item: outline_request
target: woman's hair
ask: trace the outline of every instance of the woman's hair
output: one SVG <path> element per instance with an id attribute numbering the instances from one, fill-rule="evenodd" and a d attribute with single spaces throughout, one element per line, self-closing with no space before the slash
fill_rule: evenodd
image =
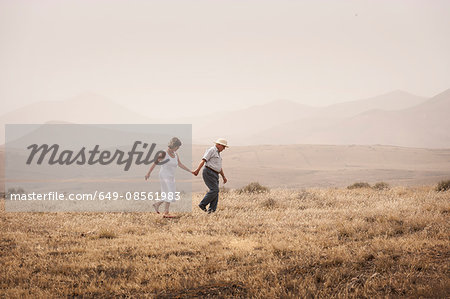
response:
<path id="1" fill-rule="evenodd" d="M 173 149 L 177 147 L 180 147 L 182 144 L 180 140 L 176 137 L 173 137 L 170 141 L 168 145 L 169 148 Z"/>

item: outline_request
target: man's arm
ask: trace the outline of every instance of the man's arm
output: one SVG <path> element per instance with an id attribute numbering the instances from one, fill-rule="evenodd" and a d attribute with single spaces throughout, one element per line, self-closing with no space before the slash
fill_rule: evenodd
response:
<path id="1" fill-rule="evenodd" d="M 223 179 L 224 183 L 224 185 L 227 181 L 227 179 L 224 174 L 223 169 L 221 169 L 220 173 Z"/>
<path id="2" fill-rule="evenodd" d="M 197 176 L 199 172 L 205 163 L 207 161 L 204 159 L 202 159 L 196 170 L 193 171 L 193 173 L 196 177 Z"/>

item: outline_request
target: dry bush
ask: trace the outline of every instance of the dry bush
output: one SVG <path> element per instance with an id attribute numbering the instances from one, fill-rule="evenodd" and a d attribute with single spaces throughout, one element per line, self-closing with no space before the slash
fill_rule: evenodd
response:
<path id="1" fill-rule="evenodd" d="M 276 201 L 272 198 L 271 197 L 266 199 L 262 202 L 262 206 L 269 209 L 274 208 L 276 205 Z"/>
<path id="2" fill-rule="evenodd" d="M 9 195 L 14 193 L 17 194 L 22 194 L 26 193 L 24 189 L 21 187 L 17 187 L 19 188 L 8 188 L 7 193 L 5 193 Z"/>
<path id="3" fill-rule="evenodd" d="M 440 181 L 436 187 L 436 191 L 441 192 L 450 190 L 450 180 L 442 180 L 444 181 Z"/>
<path id="4" fill-rule="evenodd" d="M 270 191 L 271 190 L 267 187 L 261 185 L 261 184 L 257 182 L 253 182 L 237 190 L 238 194 L 247 193 L 265 193 Z"/>
<path id="5" fill-rule="evenodd" d="M 373 189 L 378 190 L 385 190 L 390 188 L 389 184 L 385 182 L 380 182 L 376 183 L 373 187 Z"/>
<path id="6" fill-rule="evenodd" d="M 350 189 L 367 188 L 371 188 L 370 184 L 369 184 L 365 182 L 357 182 L 353 184 L 348 186 L 347 188 Z"/>
<path id="7" fill-rule="evenodd" d="M 112 239 L 117 237 L 115 233 L 113 231 L 107 230 L 101 230 L 98 235 L 98 238 Z"/>

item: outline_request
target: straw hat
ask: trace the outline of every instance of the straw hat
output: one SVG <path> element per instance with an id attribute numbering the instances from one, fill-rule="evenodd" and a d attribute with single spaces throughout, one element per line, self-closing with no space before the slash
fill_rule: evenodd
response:
<path id="1" fill-rule="evenodd" d="M 222 138 L 220 138 L 216 140 L 215 143 L 218 144 L 222 145 L 226 147 L 230 147 L 227 145 L 227 140 Z"/>

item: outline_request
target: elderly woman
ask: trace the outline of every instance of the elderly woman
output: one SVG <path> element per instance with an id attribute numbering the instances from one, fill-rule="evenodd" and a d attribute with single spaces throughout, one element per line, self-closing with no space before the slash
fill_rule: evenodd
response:
<path id="1" fill-rule="evenodd" d="M 176 152 L 182 144 L 180 140 L 176 137 L 173 137 L 169 142 L 167 150 L 158 157 L 157 161 L 160 162 L 168 158 L 168 161 L 160 166 L 159 176 L 161 187 L 161 193 L 165 199 L 153 204 L 154 209 L 159 215 L 159 209 L 162 203 L 165 203 L 164 213 L 163 218 L 171 218 L 175 217 L 169 214 L 169 208 L 170 202 L 174 201 L 176 196 L 175 195 L 176 190 L 175 181 L 175 171 L 177 167 L 179 167 L 191 173 L 192 171 L 182 164 Z M 145 177 L 145 180 L 148 180 L 152 172 L 156 165 L 157 165 L 155 161 L 150 168 L 148 172 Z"/>

